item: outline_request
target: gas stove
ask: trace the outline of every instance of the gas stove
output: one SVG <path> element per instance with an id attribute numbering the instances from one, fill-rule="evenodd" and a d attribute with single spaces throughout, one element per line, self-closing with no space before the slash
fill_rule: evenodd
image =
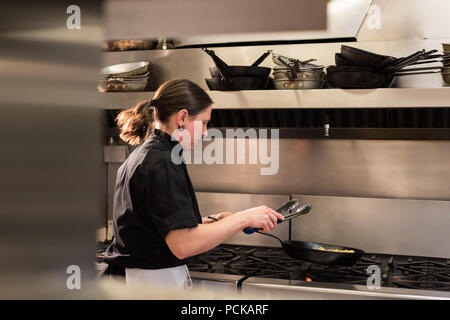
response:
<path id="1" fill-rule="evenodd" d="M 280 248 L 223 244 L 207 252 L 192 258 L 188 265 L 192 278 L 204 279 L 220 279 L 220 275 L 224 275 L 222 281 L 229 280 L 235 282 L 237 290 L 241 290 L 249 284 L 259 284 L 258 288 L 267 284 L 273 287 L 274 284 L 307 288 L 331 288 L 335 289 L 365 291 L 372 293 L 406 294 L 416 296 L 450 297 L 450 259 L 366 253 L 352 266 L 326 266 L 299 261 L 291 258 Z M 379 275 L 378 291 L 368 287 L 372 273 L 375 268 Z"/>
<path id="2" fill-rule="evenodd" d="M 188 266 L 195 287 L 208 289 L 219 297 L 229 295 L 252 296 L 256 293 L 264 298 L 309 299 L 401 299 L 407 298 L 424 299 L 450 299 L 450 259 L 370 253 L 366 253 L 352 266 L 327 266 L 305 262 L 293 259 L 286 254 L 282 248 L 272 247 L 223 244 L 213 249 L 191 258 Z M 102 261 L 103 253 L 109 242 L 97 242 L 96 264 L 99 270 L 105 267 Z M 379 270 L 379 287 L 374 289 L 368 286 L 371 275 L 370 268 Z"/>

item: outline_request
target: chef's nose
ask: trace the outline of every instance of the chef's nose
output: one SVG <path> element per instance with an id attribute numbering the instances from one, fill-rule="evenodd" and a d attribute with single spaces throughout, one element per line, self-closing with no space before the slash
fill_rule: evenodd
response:
<path id="1" fill-rule="evenodd" d="M 208 135 L 206 126 L 203 130 L 202 137 L 207 137 Z"/>

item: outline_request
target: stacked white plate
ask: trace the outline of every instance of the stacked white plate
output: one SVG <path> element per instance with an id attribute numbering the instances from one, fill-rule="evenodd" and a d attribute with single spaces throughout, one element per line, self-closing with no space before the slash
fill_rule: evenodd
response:
<path id="1" fill-rule="evenodd" d="M 147 87 L 149 76 L 149 63 L 145 61 L 139 61 L 141 62 L 126 63 L 109 66 L 102 69 L 101 68 L 99 81 L 98 90 L 102 92 L 115 91 L 123 92 L 132 91 L 144 91 Z"/>

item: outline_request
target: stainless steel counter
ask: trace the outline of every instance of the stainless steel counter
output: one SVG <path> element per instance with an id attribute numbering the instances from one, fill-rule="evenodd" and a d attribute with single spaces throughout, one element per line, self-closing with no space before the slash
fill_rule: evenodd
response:
<path id="1" fill-rule="evenodd" d="M 383 287 L 379 289 L 369 289 L 368 287 L 359 285 L 312 283 L 303 281 L 250 277 L 242 283 L 242 296 L 259 294 L 262 299 L 443 299 L 450 300 L 450 292 L 445 292 L 425 290 L 415 290 Z"/>
<path id="2" fill-rule="evenodd" d="M 332 299 L 359 300 L 375 300 L 409 299 L 450 300 L 450 292 L 446 292 L 427 290 L 417 290 L 398 288 L 391 288 L 383 287 L 379 289 L 369 289 L 367 286 L 357 285 L 322 283 L 314 283 L 296 280 L 289 280 L 268 278 L 252 277 L 245 279 L 244 276 L 199 272 L 190 272 L 195 291 L 208 291 L 217 296 L 217 297 L 234 295 L 240 298 L 277 299 L 322 300 Z"/>
<path id="3" fill-rule="evenodd" d="M 238 282 L 244 277 L 240 275 L 219 274 L 215 273 L 197 272 L 190 271 L 190 275 L 193 282 L 193 288 L 197 291 L 208 291 L 220 298 L 224 296 L 237 295 L 238 293 Z"/>

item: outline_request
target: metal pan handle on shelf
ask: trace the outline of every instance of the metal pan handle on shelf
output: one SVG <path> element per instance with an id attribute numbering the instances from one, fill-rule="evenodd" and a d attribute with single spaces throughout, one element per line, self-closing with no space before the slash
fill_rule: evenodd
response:
<path id="1" fill-rule="evenodd" d="M 268 56 L 272 53 L 273 50 L 269 50 L 263 54 L 250 66 L 255 67 L 256 67 L 264 61 L 267 57 Z"/>
<path id="2" fill-rule="evenodd" d="M 433 51 L 428 52 L 428 53 L 423 50 L 421 50 L 409 56 L 404 58 L 400 58 L 397 62 L 383 70 L 385 72 L 389 73 L 393 73 L 400 70 L 405 67 L 411 64 L 412 63 L 417 62 L 419 61 L 429 53 Z"/>
<path id="3" fill-rule="evenodd" d="M 210 50 L 206 48 L 202 48 L 202 50 L 208 54 L 211 58 L 223 77 L 225 81 L 224 82 L 227 90 L 228 89 L 233 89 L 233 82 L 231 76 L 231 72 L 229 66 L 221 59 L 217 56 L 213 50 Z"/>
<path id="4" fill-rule="evenodd" d="M 441 71 L 426 71 L 422 72 L 401 72 L 395 73 L 392 75 L 396 77 L 398 76 L 402 76 L 417 75 L 428 74 L 432 74 L 441 73 Z"/>

